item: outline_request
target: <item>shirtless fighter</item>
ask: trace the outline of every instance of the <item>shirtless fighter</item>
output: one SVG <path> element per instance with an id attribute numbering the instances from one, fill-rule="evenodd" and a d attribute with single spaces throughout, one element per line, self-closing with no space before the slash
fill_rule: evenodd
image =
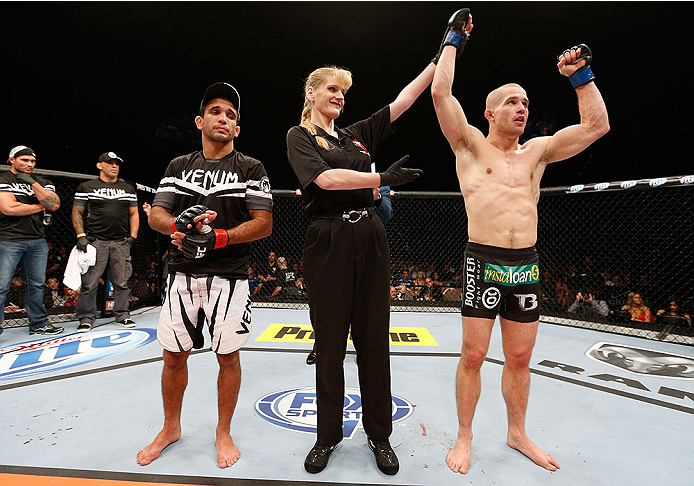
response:
<path id="1" fill-rule="evenodd" d="M 550 472 L 559 468 L 557 461 L 548 453 L 535 445 L 526 435 L 525 420 L 529 391 L 529 363 L 537 332 L 539 316 L 539 269 L 536 248 L 540 180 L 548 163 L 565 160 L 579 153 L 609 130 L 607 111 L 589 66 L 592 59 L 590 50 L 583 44 L 564 51 L 558 58 L 557 66 L 561 74 L 568 77 L 577 94 L 581 123 L 563 129 L 551 136 L 534 138 L 519 146 L 519 138 L 526 128 L 529 101 L 524 89 L 517 84 L 506 84 L 489 93 L 484 114 L 489 123 L 489 133 L 486 138 L 480 130 L 469 125 L 458 101 L 451 93 L 456 57 L 460 57 L 473 24 L 467 8 L 454 13 L 449 22 L 432 86 L 433 101 L 441 128 L 456 156 L 456 169 L 467 212 L 469 239 L 465 252 L 465 287 L 462 300 L 463 346 L 456 379 L 456 399 L 459 425 L 457 440 L 447 457 L 447 463 L 453 472 L 466 473 L 470 466 L 473 416 L 480 393 L 480 368 L 486 357 L 495 316 L 499 313 L 505 362 L 502 377 L 502 393 L 506 403 L 508 424 L 507 443 Z"/>

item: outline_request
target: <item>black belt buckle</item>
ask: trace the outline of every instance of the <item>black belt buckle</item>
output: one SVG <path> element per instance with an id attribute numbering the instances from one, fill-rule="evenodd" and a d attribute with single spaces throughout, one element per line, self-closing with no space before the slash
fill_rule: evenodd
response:
<path id="1" fill-rule="evenodd" d="M 352 210 L 348 211 L 344 211 L 342 217 L 343 221 L 347 221 L 351 223 L 355 223 L 359 221 L 363 217 L 367 216 L 368 211 L 364 210 Z"/>

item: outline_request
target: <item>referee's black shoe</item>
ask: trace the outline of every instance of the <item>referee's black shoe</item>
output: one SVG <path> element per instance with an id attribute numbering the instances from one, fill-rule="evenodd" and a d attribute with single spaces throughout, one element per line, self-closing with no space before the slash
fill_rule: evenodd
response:
<path id="1" fill-rule="evenodd" d="M 310 473 L 319 473 L 327 466 L 330 454 L 334 451 L 337 446 L 337 444 L 330 446 L 323 445 L 316 442 L 312 449 L 309 452 L 305 460 L 305 470 Z"/>
<path id="2" fill-rule="evenodd" d="M 306 360 L 306 364 L 308 365 L 314 365 L 316 362 L 316 355 L 315 346 L 307 356 Z"/>
<path id="3" fill-rule="evenodd" d="M 369 436 L 368 441 L 369 448 L 374 452 L 377 466 L 384 474 L 393 475 L 397 473 L 399 469 L 399 462 L 397 457 L 388 440 L 382 441 L 374 441 Z"/>

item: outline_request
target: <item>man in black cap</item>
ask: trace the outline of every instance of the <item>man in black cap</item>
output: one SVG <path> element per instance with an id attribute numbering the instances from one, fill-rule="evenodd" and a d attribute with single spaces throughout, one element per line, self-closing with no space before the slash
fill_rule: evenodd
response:
<path id="1" fill-rule="evenodd" d="M 96 296 L 100 277 L 108 264 L 114 291 L 114 311 L 116 323 L 129 328 L 135 327 L 136 323 L 130 319 L 128 280 L 132 273 L 132 268 L 130 251 L 138 235 L 139 217 L 136 190 L 132 185 L 118 177 L 122 159 L 113 152 L 106 152 L 99 156 L 96 166 L 99 170 L 99 177 L 80 184 L 75 193 L 72 211 L 72 222 L 77 238 L 76 245 L 79 251 L 86 252 L 89 243 L 96 248 L 96 262 L 82 277 L 82 283 L 79 297 L 76 306 L 76 315 L 79 323 L 76 331 L 85 332 L 90 330 L 97 314 Z"/>
<path id="2" fill-rule="evenodd" d="M 187 359 L 193 348 L 200 349 L 204 344 L 204 322 L 208 322 L 212 349 L 216 354 L 220 369 L 218 379 L 218 419 L 215 442 L 219 468 L 225 468 L 234 464 L 241 456 L 230 435 L 231 421 L 238 397 L 241 377 L 239 350 L 248 340 L 251 330 L 251 310 L 247 272 L 252 242 L 269 235 L 272 230 L 272 199 L 269 180 L 261 162 L 235 150 L 234 140 L 239 134 L 240 98 L 235 88 L 227 83 L 215 83 L 205 92 L 195 124 L 202 133 L 202 151 L 178 157 L 171 161 L 159 185 L 148 220 L 153 229 L 172 238 L 167 289 L 156 336 L 163 349 L 162 391 L 164 406 L 164 425 L 154 441 L 136 454 L 139 465 L 147 465 L 157 458 L 163 449 L 181 437 L 180 417 L 183 397 L 187 382 Z"/>
<path id="3" fill-rule="evenodd" d="M 32 149 L 23 145 L 13 147 L 9 154 L 10 170 L 0 173 L 0 334 L 4 317 L 4 306 L 17 265 L 21 263 L 26 282 L 26 294 L 25 305 L 29 321 L 30 334 L 44 334 L 51 335 L 63 332 L 63 327 L 56 327 L 49 323 L 46 309 L 43 303 L 45 276 L 48 253 L 48 248 L 45 238 L 44 211 L 56 211 L 60 205 L 60 199 L 56 193 L 53 183 L 33 173 L 36 163 L 36 155 Z"/>

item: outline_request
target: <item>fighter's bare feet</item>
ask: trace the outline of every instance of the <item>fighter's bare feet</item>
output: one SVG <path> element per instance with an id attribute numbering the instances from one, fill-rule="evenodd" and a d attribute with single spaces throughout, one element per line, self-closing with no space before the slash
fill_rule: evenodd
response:
<path id="1" fill-rule="evenodd" d="M 469 437 L 459 437 L 454 446 L 448 453 L 446 460 L 448 466 L 453 472 L 465 474 L 468 472 L 470 465 L 470 460 L 472 436 L 470 433 Z"/>
<path id="2" fill-rule="evenodd" d="M 225 468 L 230 467 L 238 461 L 240 457 L 240 450 L 235 446 L 231 437 L 229 434 L 219 433 L 217 436 L 215 443 L 218 455 L 217 457 L 219 468 Z"/>
<path id="3" fill-rule="evenodd" d="M 177 441 L 181 435 L 181 429 L 180 427 L 172 429 L 162 429 L 153 442 L 137 453 L 137 463 L 143 466 L 147 465 L 156 459 L 157 459 L 161 452 L 169 445 Z"/>
<path id="4" fill-rule="evenodd" d="M 519 451 L 538 465 L 550 471 L 555 471 L 560 468 L 558 462 L 547 452 L 536 446 L 527 436 L 517 437 L 509 435 L 507 439 L 507 442 L 510 447 Z"/>

